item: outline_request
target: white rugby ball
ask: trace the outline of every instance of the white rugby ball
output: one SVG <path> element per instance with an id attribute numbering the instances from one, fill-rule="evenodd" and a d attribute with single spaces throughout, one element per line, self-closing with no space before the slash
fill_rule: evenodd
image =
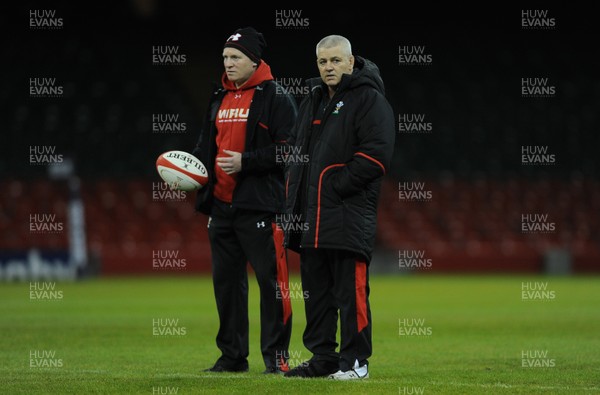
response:
<path id="1" fill-rule="evenodd" d="M 185 191 L 193 191 L 201 188 L 208 182 L 208 173 L 206 168 L 200 160 L 188 152 L 182 151 L 174 150 L 162 153 L 158 158 L 156 162 L 156 168 L 161 178 L 173 189 Z"/>

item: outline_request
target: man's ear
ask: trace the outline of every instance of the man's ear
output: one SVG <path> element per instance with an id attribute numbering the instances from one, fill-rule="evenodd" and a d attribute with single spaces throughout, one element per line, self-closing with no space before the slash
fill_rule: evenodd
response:
<path id="1" fill-rule="evenodd" d="M 350 67 L 350 71 L 351 73 L 354 67 L 354 63 L 355 59 L 353 55 L 350 55 L 349 59 Z"/>

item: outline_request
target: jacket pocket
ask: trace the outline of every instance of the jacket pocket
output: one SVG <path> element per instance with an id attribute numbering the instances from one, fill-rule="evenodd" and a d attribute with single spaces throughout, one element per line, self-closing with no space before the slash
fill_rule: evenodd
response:
<path id="1" fill-rule="evenodd" d="M 335 177 L 336 171 L 340 166 L 345 166 L 345 164 L 333 164 L 324 168 L 321 172 L 319 178 L 318 185 L 317 208 L 324 207 L 337 207 L 342 205 L 342 199 L 333 187 L 332 178 Z"/>

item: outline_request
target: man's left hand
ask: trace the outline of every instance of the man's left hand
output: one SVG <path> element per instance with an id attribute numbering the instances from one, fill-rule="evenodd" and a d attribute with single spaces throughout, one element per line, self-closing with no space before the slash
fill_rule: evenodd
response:
<path id="1" fill-rule="evenodd" d="M 239 152 L 231 151 L 227 150 L 223 150 L 224 153 L 230 155 L 229 157 L 217 157 L 216 159 L 217 163 L 225 173 L 230 175 L 241 171 L 242 165 L 241 156 L 243 155 Z"/>

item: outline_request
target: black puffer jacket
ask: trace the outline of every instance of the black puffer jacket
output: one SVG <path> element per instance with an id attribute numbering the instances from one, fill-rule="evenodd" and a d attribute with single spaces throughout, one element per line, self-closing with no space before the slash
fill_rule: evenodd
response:
<path id="1" fill-rule="evenodd" d="M 288 143 L 297 113 L 297 106 L 294 98 L 273 80 L 267 80 L 256 86 L 249 113 L 246 129 L 245 152 L 242 153 L 242 169 L 238 176 L 233 195 L 232 206 L 240 208 L 280 213 L 284 212 L 284 166 L 277 159 L 281 152 Z M 192 152 L 207 168 L 209 177 L 208 184 L 198 191 L 195 207 L 197 211 L 209 215 L 212 208 L 215 177 L 213 170 L 217 151 L 216 142 L 217 129 L 215 123 L 218 111 L 226 91 L 222 88 L 216 88 L 211 98 L 197 145 Z"/>
<path id="2" fill-rule="evenodd" d="M 301 158 L 307 158 L 306 163 L 288 162 L 286 186 L 286 221 L 303 221 L 304 227 L 286 225 L 283 229 L 303 230 L 286 232 L 286 246 L 295 251 L 304 248 L 332 248 L 357 252 L 370 261 L 375 243 L 377 207 L 382 178 L 390 164 L 395 140 L 394 113 L 385 97 L 384 87 L 377 65 L 356 55 L 354 73 L 343 76 L 335 94 L 324 111 L 320 106 L 327 89 L 320 78 L 308 79 L 310 94 L 301 102 L 297 122 L 293 132 L 295 148 Z"/>

